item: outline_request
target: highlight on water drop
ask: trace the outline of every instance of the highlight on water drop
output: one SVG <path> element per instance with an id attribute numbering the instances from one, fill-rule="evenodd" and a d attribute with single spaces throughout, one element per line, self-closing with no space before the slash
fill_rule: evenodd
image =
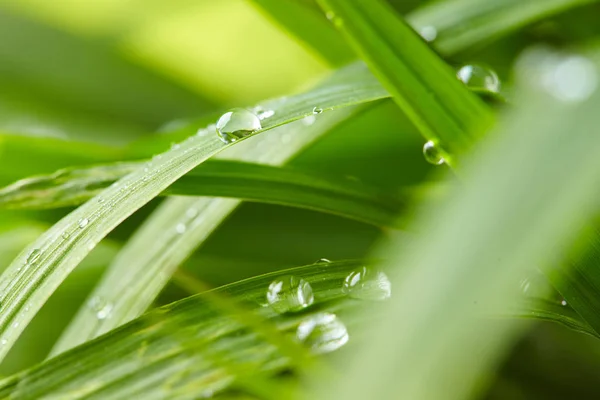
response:
<path id="1" fill-rule="evenodd" d="M 439 150 L 432 141 L 429 141 L 424 144 L 423 149 L 423 154 L 426 161 L 434 165 L 440 165 L 446 162 Z"/>
<path id="2" fill-rule="evenodd" d="M 491 69 L 475 64 L 467 64 L 458 69 L 457 74 L 457 78 L 463 82 L 469 89 L 476 91 L 484 92 L 499 93 L 500 89 L 500 81 L 496 73 Z"/>
<path id="3" fill-rule="evenodd" d="M 276 278 L 268 287 L 266 297 L 268 305 L 278 313 L 282 313 L 299 311 L 311 305 L 314 301 L 314 297 L 312 289 L 309 283 L 302 279 L 291 275 Z"/>
<path id="4" fill-rule="evenodd" d="M 216 126 L 216 130 L 219 137 L 224 143 L 231 143 L 250 135 L 260 129 L 261 129 L 261 122 L 258 116 L 251 111 L 241 108 L 236 108 L 222 115 L 217 122 Z"/>
<path id="5" fill-rule="evenodd" d="M 39 259 L 42 253 L 41 250 L 36 248 L 37 249 L 33 249 L 29 254 L 26 261 L 26 264 L 30 264 L 31 265 L 37 262 Z"/>
<path id="6" fill-rule="evenodd" d="M 391 296 L 391 283 L 388 277 L 384 272 L 371 269 L 367 267 L 361 267 L 351 272 L 345 279 L 341 290 L 350 297 L 358 299 L 379 301 L 389 299 Z"/>
<path id="7" fill-rule="evenodd" d="M 335 314 L 329 313 L 316 313 L 300 323 L 297 329 L 296 334 L 297 339 L 309 347 L 312 353 L 317 354 L 329 353 L 338 349 L 347 343 L 349 339 L 349 335 L 346 327 Z"/>

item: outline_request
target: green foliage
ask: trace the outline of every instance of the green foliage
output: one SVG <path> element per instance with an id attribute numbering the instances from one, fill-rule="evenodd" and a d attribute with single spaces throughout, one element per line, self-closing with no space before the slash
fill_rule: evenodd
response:
<path id="1" fill-rule="evenodd" d="M 71 2 L 69 7 L 32 0 L 9 0 L 0 6 L 1 49 L 0 140 L 0 294 L 0 398 L 296 399 L 301 398 L 515 399 L 596 398 L 598 387 L 592 371 L 600 367 L 600 282 L 595 193 L 600 180 L 597 136 L 600 68 L 593 18 L 600 11 L 595 0 L 446 0 L 430 2 L 383 0 L 315 0 Z M 250 124 L 224 133 L 222 116 L 231 107 L 242 107 Z"/>

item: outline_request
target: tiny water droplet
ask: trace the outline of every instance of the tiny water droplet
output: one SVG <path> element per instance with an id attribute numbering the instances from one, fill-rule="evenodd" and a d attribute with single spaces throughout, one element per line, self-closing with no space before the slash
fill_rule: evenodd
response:
<path id="1" fill-rule="evenodd" d="M 14 322 L 13 325 L 14 328 L 17 328 L 19 326 L 19 322 Z"/>
<path id="2" fill-rule="evenodd" d="M 321 114 L 323 111 L 323 109 L 319 107 L 314 107 L 313 110 L 313 114 Z"/>
<path id="3" fill-rule="evenodd" d="M 329 313 L 318 313 L 311 316 L 307 319 L 301 322 L 298 327 L 296 333 L 297 338 L 311 349 L 314 354 L 321 354 L 331 352 L 338 349 L 348 342 L 349 336 L 346 326 L 337 318 L 335 314 Z"/>
<path id="4" fill-rule="evenodd" d="M 344 279 L 342 291 L 353 298 L 367 300 L 385 300 L 391 297 L 391 282 L 385 273 L 380 271 L 374 271 L 366 267 L 362 267 L 353 271 Z"/>
<path id="5" fill-rule="evenodd" d="M 331 263 L 331 260 L 330 260 L 326 258 L 322 258 L 318 259 L 315 263 L 315 264 L 322 263 Z"/>
<path id="6" fill-rule="evenodd" d="M 432 26 L 423 26 L 419 31 L 420 36 L 425 40 L 425 41 L 430 42 L 434 41 L 437 37 L 438 32 L 436 28 Z"/>
<path id="7" fill-rule="evenodd" d="M 98 203 L 100 204 L 104 203 L 105 200 L 101 197 L 98 197 L 97 200 Z"/>
<path id="8" fill-rule="evenodd" d="M 221 140 L 225 143 L 230 143 L 247 136 L 262 128 L 261 127 L 261 123 L 259 118 L 253 113 L 248 110 L 240 108 L 236 108 L 222 115 L 219 119 L 216 125 L 216 130 Z"/>
<path id="9" fill-rule="evenodd" d="M 6 345 L 7 344 L 7 340 L 6 339 L 2 339 L 0 342 L 2 345 Z"/>
<path id="10" fill-rule="evenodd" d="M 561 302 L 562 307 L 563 306 L 567 306 L 567 301 L 563 299 Z"/>
<path id="11" fill-rule="evenodd" d="M 314 301 L 314 297 L 312 289 L 309 283 L 302 279 L 294 276 L 283 276 L 275 280 L 269 285 L 266 296 L 268 304 L 278 313 L 292 312 L 301 310 L 311 305 Z"/>
<path id="12" fill-rule="evenodd" d="M 26 261 L 26 264 L 30 264 L 31 265 L 37 262 L 39 259 L 41 255 L 41 250 L 39 249 L 33 249 L 29 254 Z"/>
<path id="13" fill-rule="evenodd" d="M 185 224 L 183 223 L 178 223 L 175 228 L 175 231 L 179 234 L 184 234 L 187 228 Z"/>
<path id="14" fill-rule="evenodd" d="M 78 224 L 79 228 L 83 229 L 84 228 L 89 224 L 89 219 L 85 218 L 83 218 L 79 220 Z"/>
<path id="15" fill-rule="evenodd" d="M 474 64 L 470 64 L 461 67 L 457 72 L 457 76 L 469 89 L 487 92 L 498 93 L 500 89 L 500 81 L 497 75 L 493 70 Z"/>
<path id="16" fill-rule="evenodd" d="M 97 319 L 102 320 L 108 318 L 114 306 L 110 303 L 105 302 L 101 297 L 95 296 L 88 303 L 88 305 L 92 310 L 95 314 Z"/>
<path id="17" fill-rule="evenodd" d="M 67 233 L 66 231 L 62 233 L 62 238 L 66 240 L 67 239 L 71 236 L 70 235 L 68 231 Z"/>
<path id="18" fill-rule="evenodd" d="M 438 149 L 432 141 L 429 141 L 424 144 L 423 149 L 423 153 L 426 161 L 434 165 L 439 165 L 444 164 L 445 160 L 440 153 Z"/>
<path id="19" fill-rule="evenodd" d="M 180 144 L 178 143 L 171 143 L 171 150 L 176 150 L 180 148 Z"/>
<path id="20" fill-rule="evenodd" d="M 189 208 L 186 212 L 186 216 L 190 219 L 196 218 L 198 215 L 198 211 L 197 209 L 192 207 L 193 208 Z"/>

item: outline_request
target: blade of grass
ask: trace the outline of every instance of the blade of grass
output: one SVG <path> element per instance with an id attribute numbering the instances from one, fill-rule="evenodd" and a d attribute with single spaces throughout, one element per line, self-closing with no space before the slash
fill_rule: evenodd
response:
<path id="1" fill-rule="evenodd" d="M 600 104 L 600 94 L 597 90 L 589 99 L 573 102 L 550 95 L 540 83 L 538 72 L 525 78 L 529 85 L 519 98 L 520 109 L 506 119 L 500 130 L 478 148 L 472 159 L 464 163 L 465 188 L 451 197 L 441 210 L 424 210 L 419 219 L 424 234 L 407 248 L 401 248 L 392 240 L 384 252 L 394 258 L 387 265 L 396 268 L 398 283 L 386 319 L 375 326 L 370 344 L 354 354 L 354 362 L 343 385 L 332 385 L 316 398 L 361 399 L 365 398 L 462 399 L 474 394 L 484 373 L 497 362 L 503 348 L 516 336 L 518 325 L 507 320 L 492 323 L 480 318 L 492 311 L 503 312 L 515 304 L 515 283 L 526 268 L 550 263 L 574 242 L 585 222 L 596 210 L 597 187 L 600 182 L 600 160 L 595 153 L 585 154 L 587 149 L 600 147 L 600 138 L 594 131 L 598 118 L 597 109 Z"/>
<path id="2" fill-rule="evenodd" d="M 431 3 L 424 6 L 407 15 L 407 20 L 417 31 L 421 31 L 425 28 L 435 28 L 436 35 L 433 45 L 444 52 L 452 54 L 488 44 L 499 37 L 533 22 L 576 7 L 597 2 L 597 0 L 530 0 L 525 2 L 518 0 L 501 0 L 497 1 L 479 0 L 451 0 Z"/>
<path id="3" fill-rule="evenodd" d="M 449 155 L 458 156 L 468 150 L 483 129 L 490 124 L 492 115 L 484 103 L 457 79 L 454 71 L 400 18 L 396 15 L 389 5 L 380 0 L 374 0 L 369 2 L 337 0 L 320 0 L 319 3 L 373 72 L 391 94 L 395 101 L 428 140 L 432 140 Z M 445 157 L 452 164 L 453 158 Z"/>
<path id="4" fill-rule="evenodd" d="M 221 160 L 209 160 L 182 177 L 165 190 L 162 194 L 171 195 L 225 197 L 305 208 L 350 218 L 378 226 L 386 226 L 391 223 L 403 204 L 399 198 L 386 195 L 373 188 L 344 177 L 325 177 L 314 172 L 256 164 Z M 143 166 L 144 162 L 131 162 L 96 166 L 85 169 L 71 169 L 61 170 L 51 175 L 28 178 L 0 190 L 0 208 L 13 209 L 41 209 L 78 205 L 96 195 L 115 181 Z"/>
<path id="5" fill-rule="evenodd" d="M 144 398 L 155 396 L 170 398 L 184 392 L 193 396 L 210 391 L 217 393 L 231 385 L 232 376 L 227 370 L 211 362 L 211 355 L 218 351 L 235 365 L 247 365 L 259 372 L 274 373 L 289 366 L 289 361 L 279 350 L 229 315 L 222 313 L 204 293 L 150 312 L 118 329 L 24 372 L 0 381 L 0 397 L 33 398 L 40 396 L 79 398 L 112 398 L 127 397 Z M 267 318 L 283 333 L 292 335 L 300 322 L 319 312 L 348 312 L 348 317 L 339 316 L 349 329 L 357 322 L 350 312 L 361 302 L 344 297 L 341 284 L 349 272 L 363 265 L 362 262 L 347 261 L 331 263 L 322 263 L 269 274 L 225 286 L 211 293 L 228 295 L 232 300 L 242 301 L 260 317 Z M 267 286 L 277 277 L 291 274 L 303 279 L 312 286 L 315 302 L 305 313 L 276 314 L 270 307 L 264 307 Z M 202 343 L 202 352 L 198 352 L 198 343 Z M 171 383 L 165 386 L 165 380 Z"/>
<path id="6" fill-rule="evenodd" d="M 96 244 L 122 221 L 161 192 L 173 182 L 211 156 L 231 145 L 225 145 L 216 134 L 214 126 L 209 126 L 167 152 L 154 158 L 147 166 L 128 175 L 62 219 L 17 257 L 0 278 L 0 303 L 3 307 L 0 319 L 0 359 L 4 357 L 28 323 L 50 295 L 72 270 L 93 248 Z M 275 113 L 269 117 L 263 118 L 261 132 L 312 115 L 314 107 L 318 103 L 324 110 L 356 104 L 367 99 L 375 100 L 385 96 L 385 91 L 372 78 L 352 83 L 334 83 L 297 96 L 267 101 L 261 107 Z M 341 74 L 348 79 L 361 75 L 360 69 L 352 68 Z"/>

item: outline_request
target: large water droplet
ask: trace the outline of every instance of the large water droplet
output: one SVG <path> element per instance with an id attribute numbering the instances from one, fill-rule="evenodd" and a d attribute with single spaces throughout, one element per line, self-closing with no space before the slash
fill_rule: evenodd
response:
<path id="1" fill-rule="evenodd" d="M 318 313 L 301 322 L 297 329 L 296 334 L 297 338 L 311 349 L 312 353 L 319 354 L 326 353 L 334 351 L 338 349 L 348 342 L 349 338 L 348 332 L 346 327 L 334 314 L 328 313 Z"/>
<path id="2" fill-rule="evenodd" d="M 497 75 L 493 70 L 481 66 L 479 65 L 472 64 L 461 67 L 457 72 L 457 76 L 469 89 L 486 92 L 498 93 L 500 89 L 500 81 Z"/>
<path id="3" fill-rule="evenodd" d="M 343 292 L 353 298 L 368 300 L 387 300 L 391 295 L 391 282 L 385 273 L 380 271 L 375 271 L 366 267 L 362 267 L 351 272 L 345 279 L 343 285 Z"/>
<path id="4" fill-rule="evenodd" d="M 41 250 L 39 249 L 33 249 L 29 254 L 27 258 L 26 263 L 31 265 L 38 261 L 41 255 Z"/>
<path id="5" fill-rule="evenodd" d="M 79 220 L 78 224 L 79 228 L 83 229 L 84 228 L 89 224 L 89 219 L 85 218 L 83 218 Z"/>
<path id="6" fill-rule="evenodd" d="M 255 114 L 248 110 L 240 108 L 236 108 L 222 115 L 217 122 L 216 127 L 217 132 L 222 141 L 226 143 L 230 143 L 247 136 L 260 129 L 261 129 L 261 123 L 259 118 Z"/>
<path id="7" fill-rule="evenodd" d="M 301 310 L 311 305 L 314 301 L 314 297 L 312 289 L 309 283 L 302 279 L 294 276 L 283 276 L 275 280 L 269 285 L 266 296 L 268 304 L 278 313 L 282 313 Z"/>
<path id="8" fill-rule="evenodd" d="M 424 144 L 423 149 L 423 153 L 426 161 L 434 165 L 439 165 L 444 164 L 445 160 L 438 149 L 432 141 L 429 141 Z"/>

